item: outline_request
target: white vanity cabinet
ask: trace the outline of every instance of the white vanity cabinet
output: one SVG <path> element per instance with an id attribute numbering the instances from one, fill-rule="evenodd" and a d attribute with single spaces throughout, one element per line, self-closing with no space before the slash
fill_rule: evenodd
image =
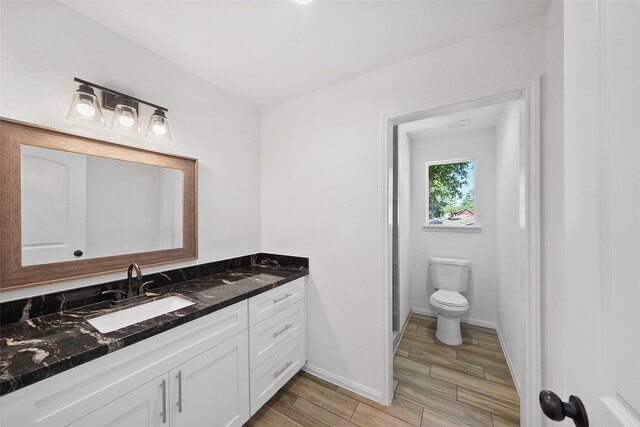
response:
<path id="1" fill-rule="evenodd" d="M 259 295 L 249 300 L 250 373 L 251 395 L 251 415 L 255 414 L 279 389 L 301 369 L 306 362 L 306 317 L 305 278 L 301 278 Z"/>
<path id="2" fill-rule="evenodd" d="M 77 427 L 116 426 L 148 426 L 171 427 L 204 426 L 241 426 L 289 380 L 302 368 L 306 361 L 306 342 L 305 277 L 289 283 L 118 350 L 8 394 L 0 398 L 0 425 L 10 427 L 31 426 L 70 426 Z"/>
<path id="3" fill-rule="evenodd" d="M 154 379 L 71 424 L 72 427 L 119 426 L 125 427 L 164 426 L 241 426 L 248 418 L 248 405 L 247 336 L 245 331 L 204 352 L 167 373 Z"/>
<path id="4" fill-rule="evenodd" d="M 247 300 L 238 303 L 134 344 L 1 397 L 0 425 L 13 427 L 26 426 L 183 426 L 190 425 L 241 426 L 249 417 L 248 326 Z"/>

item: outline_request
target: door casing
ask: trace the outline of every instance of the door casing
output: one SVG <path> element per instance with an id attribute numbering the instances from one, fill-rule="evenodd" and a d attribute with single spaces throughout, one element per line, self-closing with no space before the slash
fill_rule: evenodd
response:
<path id="1" fill-rule="evenodd" d="M 382 145 L 383 190 L 382 201 L 383 224 L 382 295 L 382 364 L 383 380 L 381 394 L 383 404 L 390 404 L 393 397 L 392 267 L 392 255 L 393 233 L 392 225 L 393 193 L 393 127 L 401 124 L 475 108 L 503 103 L 519 99 L 524 101 L 525 107 L 524 122 L 521 127 L 520 147 L 521 153 L 520 174 L 525 177 L 523 212 L 519 212 L 524 221 L 520 236 L 521 259 L 526 260 L 523 264 L 522 280 L 526 281 L 528 299 L 526 307 L 525 342 L 525 374 L 522 380 L 521 399 L 521 425 L 541 425 L 542 419 L 538 406 L 538 393 L 541 387 L 541 313 L 540 244 L 540 76 L 520 81 L 473 94 L 461 99 L 432 103 L 399 112 L 382 115 Z"/>

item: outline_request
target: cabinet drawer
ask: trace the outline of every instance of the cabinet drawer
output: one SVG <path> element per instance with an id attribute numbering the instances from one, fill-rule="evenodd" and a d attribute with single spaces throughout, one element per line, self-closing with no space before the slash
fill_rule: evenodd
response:
<path id="1" fill-rule="evenodd" d="M 292 282 L 251 298 L 249 301 L 249 323 L 251 327 L 272 315 L 294 304 L 304 298 L 304 282 L 305 278 L 300 278 Z"/>
<path id="2" fill-rule="evenodd" d="M 274 354 L 293 340 L 294 338 L 305 330 L 305 306 L 304 301 L 300 301 L 295 304 L 285 309 L 250 328 L 250 369 L 253 370 Z"/>
<path id="3" fill-rule="evenodd" d="M 290 379 L 301 369 L 306 360 L 306 336 L 304 333 L 299 335 L 293 341 L 276 353 L 257 368 L 251 372 L 250 376 L 251 394 L 251 416 L 262 406 Z"/>

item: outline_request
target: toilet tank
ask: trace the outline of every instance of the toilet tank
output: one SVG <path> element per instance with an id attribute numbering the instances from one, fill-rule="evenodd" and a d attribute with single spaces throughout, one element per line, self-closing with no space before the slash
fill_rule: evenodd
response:
<path id="1" fill-rule="evenodd" d="M 444 258 L 436 257 L 429 257 L 430 269 L 430 278 L 432 287 L 436 289 L 458 292 L 464 292 L 467 290 L 470 261 L 463 259 Z"/>

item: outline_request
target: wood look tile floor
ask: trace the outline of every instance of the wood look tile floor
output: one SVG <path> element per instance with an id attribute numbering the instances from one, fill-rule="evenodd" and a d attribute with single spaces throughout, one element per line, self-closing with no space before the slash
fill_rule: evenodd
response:
<path id="1" fill-rule="evenodd" d="M 288 426 L 323 427 L 397 427 L 456 427 L 460 426 L 501 427 L 519 427 L 519 399 L 497 336 L 494 330 L 466 324 L 462 325 L 463 343 L 459 346 L 446 346 L 435 339 L 436 318 L 412 313 L 394 357 L 394 382 L 395 396 L 391 406 L 385 406 L 304 372 L 298 373 L 263 407 L 245 425 L 252 427 L 284 427 Z"/>

